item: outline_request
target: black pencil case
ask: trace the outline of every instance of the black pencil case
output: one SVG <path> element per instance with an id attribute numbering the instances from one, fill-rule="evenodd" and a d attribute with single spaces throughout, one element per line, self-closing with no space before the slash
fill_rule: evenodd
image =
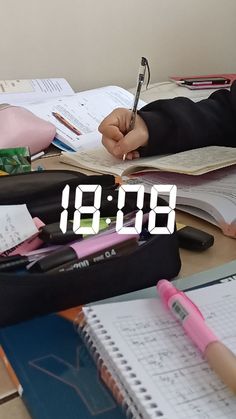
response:
<path id="1" fill-rule="evenodd" d="M 64 309 L 152 286 L 161 278 L 172 279 L 178 274 L 181 266 L 177 236 L 176 232 L 168 235 L 154 235 L 144 244 L 129 254 L 112 258 L 77 271 L 54 273 L 0 273 L 0 326 L 5 326 L 37 316 L 59 311 Z M 61 202 L 62 192 L 66 185 L 70 186 L 70 192 L 68 207 L 69 217 L 73 218 L 75 207 L 75 190 L 78 185 L 102 185 L 102 195 L 101 216 L 108 217 L 117 213 L 117 186 L 112 175 L 98 176 L 88 176 L 72 171 L 63 171 L 51 170 L 0 177 L 0 205 L 20 204 L 25 203 L 32 216 L 37 216 L 45 223 L 58 222 L 62 211 Z M 136 196 L 131 193 L 125 202 L 124 213 L 136 210 Z M 93 194 L 87 193 L 82 205 L 93 205 L 94 199 Z M 144 212 L 150 211 L 150 196 L 145 194 L 144 207 Z M 158 217 L 158 225 L 166 225 L 166 215 L 161 213 Z M 158 197 L 158 205 L 166 205 L 166 202 Z M 112 201 L 107 200 L 108 195 L 112 196 Z"/>

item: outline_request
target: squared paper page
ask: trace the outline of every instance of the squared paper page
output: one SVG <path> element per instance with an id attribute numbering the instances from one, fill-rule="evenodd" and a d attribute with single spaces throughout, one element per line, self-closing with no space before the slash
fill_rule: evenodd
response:
<path id="1" fill-rule="evenodd" d="M 23 205 L 1 205 L 0 208 L 0 253 L 2 253 L 9 249 L 13 248 L 38 232 L 38 230 L 35 225 L 29 212 L 26 205 L 22 204 Z"/>
<path id="2" fill-rule="evenodd" d="M 131 393 L 135 393 L 138 400 L 136 401 L 145 418 L 157 417 L 155 410 L 163 413 L 163 419 L 236 419 L 236 397 L 219 379 L 203 359 L 199 351 L 185 334 L 182 328 L 163 306 L 159 298 L 99 305 L 84 309 L 89 328 L 91 315 L 91 334 L 95 334 L 100 351 L 104 360 L 109 359 L 108 363 L 113 370 L 125 371 L 122 359 L 132 368 L 129 372 L 123 372 L 122 381 L 126 380 L 126 385 Z M 187 293 L 202 311 L 208 324 L 229 348 L 236 353 L 236 307 L 235 303 L 236 295 L 236 282 L 214 285 L 210 288 L 205 288 Z M 109 345 L 110 340 L 114 342 L 117 352 L 112 352 L 113 345 Z M 131 373 L 135 373 L 136 377 L 132 379 L 124 377 Z M 146 395 L 151 396 L 151 400 L 146 401 L 141 398 Z M 98 325 L 102 325 L 101 329 L 96 328 L 95 320 L 99 320 Z M 135 380 L 139 380 L 141 384 L 135 386 Z M 140 392 L 140 388 L 146 389 L 145 393 Z"/>

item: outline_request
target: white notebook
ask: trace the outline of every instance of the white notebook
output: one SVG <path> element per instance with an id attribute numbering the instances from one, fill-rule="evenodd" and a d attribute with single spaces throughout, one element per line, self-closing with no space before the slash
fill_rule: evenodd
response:
<path id="1" fill-rule="evenodd" d="M 86 321 L 83 331 L 90 346 L 96 354 L 100 365 L 105 364 L 115 380 L 128 413 L 128 417 L 141 418 L 186 419 L 236 419 L 236 397 L 220 380 L 210 368 L 199 351 L 185 334 L 182 328 L 164 307 L 158 297 L 154 299 L 146 299 L 94 305 L 83 309 Z M 199 307 L 203 313 L 207 322 L 219 337 L 232 351 L 236 353 L 236 281 L 228 283 L 221 284 L 192 291 L 187 294 Z"/>

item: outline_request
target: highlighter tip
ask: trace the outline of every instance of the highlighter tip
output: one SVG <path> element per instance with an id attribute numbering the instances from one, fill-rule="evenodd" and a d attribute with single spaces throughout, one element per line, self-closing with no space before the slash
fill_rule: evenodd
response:
<path id="1" fill-rule="evenodd" d="M 169 298 L 178 293 L 180 292 L 167 280 L 165 279 L 161 279 L 163 280 L 159 280 L 157 284 L 157 289 L 161 299 L 165 304 L 168 304 Z"/>

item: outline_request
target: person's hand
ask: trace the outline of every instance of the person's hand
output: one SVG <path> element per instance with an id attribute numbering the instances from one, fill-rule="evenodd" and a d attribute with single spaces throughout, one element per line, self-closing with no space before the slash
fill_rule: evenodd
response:
<path id="1" fill-rule="evenodd" d="M 124 154 L 126 155 L 126 159 L 131 160 L 139 157 L 139 152 L 136 150 L 140 147 L 145 146 L 148 142 L 148 130 L 146 125 L 142 118 L 138 114 L 136 117 L 134 129 L 129 132 L 129 128 L 131 117 L 131 111 L 127 109 L 121 108 L 117 108 L 106 117 L 99 126 L 98 129 L 102 135 L 102 142 L 106 149 L 114 156 L 122 159 Z"/>

